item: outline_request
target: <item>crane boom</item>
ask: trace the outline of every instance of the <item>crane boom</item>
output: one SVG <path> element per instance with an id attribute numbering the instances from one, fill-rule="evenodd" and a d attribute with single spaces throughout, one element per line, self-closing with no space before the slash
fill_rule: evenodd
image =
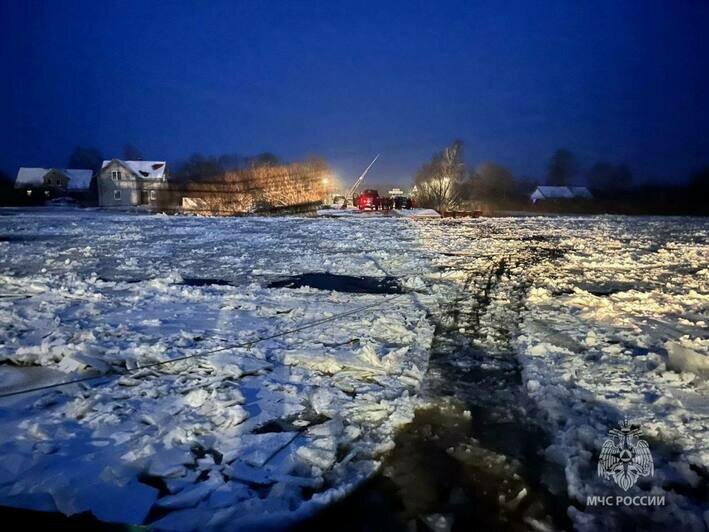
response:
<path id="1" fill-rule="evenodd" d="M 349 190 L 345 200 L 351 200 L 352 197 L 357 188 L 361 183 L 364 179 L 370 169 L 376 161 L 381 154 L 377 154 L 373 160 L 355 182 Z"/>

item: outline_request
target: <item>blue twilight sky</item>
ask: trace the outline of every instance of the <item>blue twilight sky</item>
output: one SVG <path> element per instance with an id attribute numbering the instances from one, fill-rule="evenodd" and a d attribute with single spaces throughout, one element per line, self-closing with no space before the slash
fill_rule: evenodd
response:
<path id="1" fill-rule="evenodd" d="M 220 1 L 0 0 L 0 169 L 14 175 L 18 165 L 64 165 L 74 145 L 96 146 L 106 157 L 119 156 L 125 143 L 134 143 L 149 158 L 177 161 L 193 152 L 250 154 L 269 150 L 289 160 L 320 153 L 346 179 L 358 174 L 377 152 L 383 155 L 372 171 L 373 180 L 405 182 L 431 154 L 456 138 L 464 140 L 469 164 L 492 160 L 508 166 L 517 175 L 542 178 L 550 155 L 557 147 L 569 147 L 586 167 L 596 161 L 627 162 L 640 179 L 683 182 L 692 171 L 709 163 L 709 1 L 687 0 L 609 2 L 601 1 L 456 2 Z"/>

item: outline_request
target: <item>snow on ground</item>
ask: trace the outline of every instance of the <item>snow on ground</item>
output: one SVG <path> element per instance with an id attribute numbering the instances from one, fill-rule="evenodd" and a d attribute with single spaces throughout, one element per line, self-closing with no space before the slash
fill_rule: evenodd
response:
<path id="1" fill-rule="evenodd" d="M 490 272 L 469 310 L 483 345 L 515 349 L 528 395 L 542 410 L 553 441 L 545 458 L 563 464 L 574 524 L 582 529 L 616 526 L 625 509 L 585 507 L 586 495 L 665 495 L 668 504 L 644 513 L 651 524 L 700 529 L 707 518 L 697 504 L 706 488 L 709 429 L 707 374 L 709 285 L 709 224 L 705 220 L 673 218 L 563 217 L 416 221 L 390 217 L 217 219 L 117 214 L 85 211 L 7 211 L 0 218 L 0 359 L 0 383 L 5 391 L 47 379 L 38 369 L 72 375 L 129 368 L 245 342 L 310 321 L 383 301 L 382 306 L 250 346 L 146 370 L 95 387 L 79 386 L 1 400 L 0 429 L 9 436 L 0 447 L 0 503 L 74 513 L 89 509 L 102 519 L 182 529 L 294 519 L 343 494 L 376 468 L 383 453 L 392 447 L 394 431 L 412 418 L 416 392 L 425 372 L 433 333 L 431 319 L 455 297 L 465 297 L 471 270 Z M 655 459 L 655 473 L 626 492 L 596 475 L 597 456 L 610 428 L 626 417 L 640 424 Z M 305 272 L 399 278 L 409 291 L 403 295 L 332 292 L 307 288 L 267 288 L 272 281 Z M 39 366 L 18 371 L 17 364 Z M 464 299 L 455 306 L 467 312 Z"/>
<path id="2" fill-rule="evenodd" d="M 424 295 L 413 291 L 399 295 L 331 292 L 309 288 L 267 288 L 271 281 L 312 270 L 359 276 L 395 277 L 414 290 L 422 284 L 418 274 L 428 268 L 416 252 L 417 228 L 405 222 L 374 226 L 375 221 L 268 218 L 217 219 L 120 214 L 71 210 L 8 211 L 0 220 L 0 292 L 0 358 L 7 362 L 0 373 L 4 392 L 37 384 L 36 365 L 64 372 L 64 379 L 92 372 L 118 371 L 247 342 L 368 305 L 380 306 L 313 327 L 243 347 L 144 370 L 94 386 L 77 385 L 0 400 L 0 429 L 6 436 L 0 446 L 0 504 L 73 513 L 89 510 L 102 520 L 130 523 L 152 522 L 158 528 L 187 529 L 295 519 L 344 494 L 376 469 L 381 454 L 392 447 L 394 429 L 412 419 L 415 393 L 426 370 L 433 329 L 423 310 Z"/>

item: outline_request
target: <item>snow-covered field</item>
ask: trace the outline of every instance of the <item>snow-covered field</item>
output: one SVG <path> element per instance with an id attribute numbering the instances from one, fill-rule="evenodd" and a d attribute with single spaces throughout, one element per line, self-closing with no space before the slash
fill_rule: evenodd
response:
<path id="1" fill-rule="evenodd" d="M 655 476 L 640 480 L 632 493 L 666 494 L 667 505 L 653 510 L 650 518 L 699 530 L 709 517 L 695 504 L 707 481 L 709 401 L 707 381 L 709 282 L 709 223 L 698 219 L 582 217 L 457 220 L 410 220 L 390 217 L 221 219 L 135 215 L 72 210 L 5 210 L 0 217 L 0 361 L 0 393 L 88 374 L 132 371 L 124 376 L 0 399 L 0 504 L 73 513 L 89 510 L 101 519 L 177 530 L 294 521 L 343 495 L 376 470 L 383 455 L 392 448 L 395 431 L 413 417 L 437 318 L 470 288 L 466 271 L 491 269 L 475 333 L 483 345 L 509 344 L 522 365 L 525 389 L 541 410 L 554 443 L 545 450 L 547 460 L 563 463 L 569 495 L 577 503 L 569 511 L 576 527 L 589 529 L 613 522 L 624 509 L 584 509 L 587 495 L 624 495 L 618 486 L 596 477 L 597 457 L 610 428 L 625 416 L 640 423 L 655 459 Z M 309 288 L 268 288 L 272 282 L 309 272 L 399 279 L 403 293 L 355 293 Z M 141 370 L 142 366 L 190 355 L 205 355 Z"/>

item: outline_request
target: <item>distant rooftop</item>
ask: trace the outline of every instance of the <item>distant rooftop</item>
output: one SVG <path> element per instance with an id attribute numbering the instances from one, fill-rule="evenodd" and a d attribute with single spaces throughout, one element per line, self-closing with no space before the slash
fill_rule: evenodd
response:
<path id="1" fill-rule="evenodd" d="M 19 168 L 15 184 L 16 187 L 25 186 L 41 186 L 44 182 L 44 178 L 46 174 L 54 170 L 65 175 L 68 180 L 68 188 L 76 190 L 84 189 L 88 189 L 90 184 L 93 173 L 91 169 L 70 169 L 52 168 L 30 167 Z"/>
<path id="2" fill-rule="evenodd" d="M 583 198 L 588 199 L 593 197 L 593 196 L 587 187 L 577 186 L 538 186 L 531 195 L 531 199 L 535 200 L 540 199 L 576 199 Z"/>

